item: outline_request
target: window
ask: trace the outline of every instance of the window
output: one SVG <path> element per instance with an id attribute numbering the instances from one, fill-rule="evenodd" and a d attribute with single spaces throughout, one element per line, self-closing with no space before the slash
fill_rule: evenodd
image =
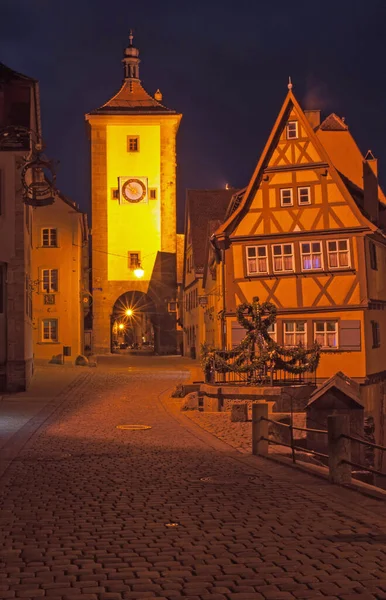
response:
<path id="1" fill-rule="evenodd" d="M 256 246 L 252 247 L 247 247 L 247 271 L 249 275 L 260 273 L 268 273 L 268 267 L 267 246 Z"/>
<path id="2" fill-rule="evenodd" d="M 130 152 L 138 152 L 139 150 L 139 136 L 128 136 L 127 139 L 127 151 Z"/>
<path id="3" fill-rule="evenodd" d="M 301 262 L 303 271 L 310 270 L 315 270 L 323 268 L 322 254 L 322 246 L 321 242 L 301 242 Z"/>
<path id="4" fill-rule="evenodd" d="M 306 321 L 284 321 L 284 345 L 289 346 L 294 346 L 300 344 L 306 347 L 307 341 L 306 335 L 307 331 L 306 326 Z"/>
<path id="5" fill-rule="evenodd" d="M 328 263 L 330 268 L 346 268 L 350 266 L 349 253 L 349 249 L 348 240 L 336 240 L 327 242 L 328 258 Z"/>
<path id="6" fill-rule="evenodd" d="M 138 252 L 129 252 L 129 269 L 134 269 L 139 266 L 140 262 L 140 253 Z"/>
<path id="7" fill-rule="evenodd" d="M 370 263 L 371 269 L 376 270 L 377 270 L 377 260 L 376 245 L 371 241 L 369 242 L 370 258 Z"/>
<path id="8" fill-rule="evenodd" d="M 278 272 L 293 271 L 293 244 L 280 244 L 276 245 L 273 245 L 272 251 L 273 253 L 273 271 Z"/>
<path id="9" fill-rule="evenodd" d="M 294 139 L 298 138 L 298 122 L 296 121 L 289 121 L 287 124 L 287 139 Z"/>
<path id="10" fill-rule="evenodd" d="M 290 188 L 286 189 L 280 189 L 280 198 L 281 206 L 292 206 L 293 204 L 293 190 Z"/>
<path id="11" fill-rule="evenodd" d="M 338 348 L 338 326 L 337 321 L 319 321 L 314 324 L 315 326 L 315 339 L 322 347 L 327 348 Z"/>
<path id="12" fill-rule="evenodd" d="M 372 331 L 372 341 L 373 339 L 372 348 L 376 348 L 380 347 L 380 328 L 379 323 L 375 321 L 371 321 Z"/>
<path id="13" fill-rule="evenodd" d="M 42 290 L 47 293 L 58 292 L 58 269 L 42 269 Z"/>
<path id="14" fill-rule="evenodd" d="M 308 187 L 299 187 L 298 190 L 298 203 L 299 205 L 303 205 L 310 204 L 311 202 L 310 188 Z"/>
<path id="15" fill-rule="evenodd" d="M 44 319 L 42 322 L 42 341 L 47 342 L 58 342 L 58 319 Z"/>
<path id="16" fill-rule="evenodd" d="M 149 191 L 149 196 L 151 200 L 157 199 L 157 189 L 155 188 L 150 188 Z"/>
<path id="17" fill-rule="evenodd" d="M 277 342 L 277 323 L 273 323 L 267 327 L 267 331 L 270 337 L 273 341 Z"/>
<path id="18" fill-rule="evenodd" d="M 55 228 L 43 228 L 42 231 L 42 238 L 41 242 L 43 247 L 57 247 L 57 229 Z"/>

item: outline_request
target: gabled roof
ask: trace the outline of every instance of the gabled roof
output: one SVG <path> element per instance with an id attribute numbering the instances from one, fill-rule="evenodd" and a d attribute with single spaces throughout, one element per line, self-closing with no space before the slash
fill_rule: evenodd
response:
<path id="1" fill-rule="evenodd" d="M 343 372 L 339 371 L 329 379 L 325 381 L 322 385 L 313 392 L 306 407 L 307 409 L 329 391 L 335 389 L 341 392 L 353 401 L 357 405 L 361 408 L 364 408 L 360 395 L 360 387 L 355 381 L 345 375 Z"/>
<path id="2" fill-rule="evenodd" d="M 213 220 L 222 222 L 224 218 L 228 205 L 235 191 L 234 189 L 222 189 L 218 190 L 187 190 L 186 209 L 186 232 L 189 218 L 190 224 L 194 268 L 197 273 L 203 273 L 205 262 L 206 235 L 209 222 Z"/>
<path id="3" fill-rule="evenodd" d="M 281 109 L 250 181 L 239 205 L 233 213 L 229 215 L 225 221 L 215 233 L 216 238 L 229 235 L 237 225 L 247 211 L 260 184 L 264 170 L 267 165 L 272 154 L 276 147 L 279 137 L 284 126 L 292 109 L 295 109 L 298 115 L 302 126 L 330 171 L 341 191 L 359 220 L 364 222 L 365 217 L 358 206 L 344 183 L 318 135 L 314 131 L 302 109 L 296 99 L 290 88 Z M 378 228 L 372 223 L 366 219 L 366 225 L 374 231 Z M 321 134 L 329 134 L 329 132 L 321 130 Z"/>
<path id="4" fill-rule="evenodd" d="M 0 62 L 0 81 L 4 83 L 6 82 L 18 80 L 32 83 L 36 83 L 37 80 L 22 74 L 8 67 L 4 64 Z"/>
<path id="5" fill-rule="evenodd" d="M 92 115 L 99 114 L 147 114 L 151 113 L 164 114 L 177 114 L 174 110 L 167 108 L 148 94 L 141 84 L 140 80 L 125 80 L 122 86 L 115 96 L 99 108 L 88 113 Z"/>
<path id="6" fill-rule="evenodd" d="M 348 129 L 347 125 L 345 124 L 344 119 L 340 118 L 334 113 L 332 113 L 322 122 L 318 129 L 325 131 L 344 131 Z"/>

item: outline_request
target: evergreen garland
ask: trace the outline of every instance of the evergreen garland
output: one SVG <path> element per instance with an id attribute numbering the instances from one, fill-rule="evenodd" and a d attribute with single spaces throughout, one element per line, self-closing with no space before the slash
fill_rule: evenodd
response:
<path id="1" fill-rule="evenodd" d="M 320 345 L 315 342 L 308 350 L 301 344 L 291 347 L 285 347 L 278 344 L 271 338 L 267 329 L 276 322 L 277 309 L 271 302 L 260 303 L 258 297 L 254 297 L 251 303 L 242 303 L 237 307 L 236 314 L 238 322 L 247 332 L 242 342 L 230 351 L 223 351 L 203 344 L 201 350 L 201 364 L 207 380 L 212 371 L 223 373 L 229 372 L 244 373 L 248 375 L 248 379 L 251 383 L 258 382 L 260 378 L 259 373 L 274 372 L 280 370 L 293 374 L 300 375 L 307 372 L 314 372 L 319 364 L 320 356 Z"/>

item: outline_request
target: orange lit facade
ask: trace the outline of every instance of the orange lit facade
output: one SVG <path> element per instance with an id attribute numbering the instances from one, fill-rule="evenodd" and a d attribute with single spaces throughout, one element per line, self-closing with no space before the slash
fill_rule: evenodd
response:
<path id="1" fill-rule="evenodd" d="M 318 379 L 326 379 L 339 370 L 361 382 L 374 383 L 386 379 L 384 352 L 386 341 L 386 276 L 385 197 L 377 182 L 377 162 L 370 151 L 362 156 L 344 120 L 333 114 L 320 123 L 320 111 L 303 111 L 290 89 L 250 182 L 243 195 L 236 195 L 228 208 L 227 218 L 212 235 L 213 255 L 205 266 L 205 283 L 208 295 L 222 277 L 216 310 L 221 305 L 223 323 L 219 320 L 213 322 L 224 326 L 223 345 L 230 348 L 238 343 L 245 334 L 236 321 L 236 306 L 257 296 L 263 301 L 272 301 L 278 309 L 277 324 L 271 334 L 279 343 L 290 345 L 300 342 L 309 347 L 315 339 L 322 345 L 323 353 L 317 375 Z M 206 323 L 208 339 L 219 341 L 221 335 L 210 332 Z"/>
<path id="2" fill-rule="evenodd" d="M 89 309 L 90 299 L 88 281 L 89 272 L 88 257 L 88 235 L 87 218 L 74 203 L 59 194 L 53 204 L 35 210 L 32 234 L 32 269 L 31 273 L 33 316 L 33 338 L 35 358 L 49 361 L 54 357 L 64 355 L 64 362 L 74 362 L 77 356 L 84 353 L 84 316 Z"/>

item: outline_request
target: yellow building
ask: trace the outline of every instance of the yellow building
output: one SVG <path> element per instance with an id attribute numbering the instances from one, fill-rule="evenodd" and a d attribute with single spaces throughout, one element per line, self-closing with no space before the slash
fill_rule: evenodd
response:
<path id="1" fill-rule="evenodd" d="M 216 224 L 223 220 L 231 198 L 235 191 L 227 189 L 219 190 L 188 190 L 186 198 L 185 219 L 185 224 L 183 286 L 183 307 L 184 355 L 194 358 L 199 356 L 201 344 L 208 340 L 204 325 L 204 321 L 211 325 L 214 303 L 217 308 L 218 289 L 212 290 L 205 294 L 203 290 L 203 282 L 204 268 L 208 251 L 209 236 L 213 231 Z"/>
<path id="2" fill-rule="evenodd" d="M 91 141 L 92 211 L 92 244 L 93 348 L 96 353 L 111 352 L 112 331 L 125 317 L 125 311 L 130 307 L 137 313 L 143 311 L 149 314 L 153 325 L 156 350 L 160 352 L 176 351 L 176 312 L 170 308 L 175 305 L 177 290 L 176 281 L 176 137 L 181 115 L 161 104 L 162 95 L 158 89 L 153 98 L 144 89 L 139 78 L 139 50 L 133 46 L 133 38 L 130 34 L 130 42 L 123 57 L 124 81 L 118 93 L 102 106 L 86 115 Z"/>
<path id="3" fill-rule="evenodd" d="M 289 346 L 300 342 L 309 347 L 315 339 L 321 344 L 323 351 L 317 374 L 318 379 L 325 379 L 340 371 L 360 382 L 376 382 L 386 378 L 386 366 L 384 351 L 386 336 L 386 276 L 385 197 L 377 182 L 377 163 L 371 152 L 362 156 L 344 120 L 333 114 L 320 123 L 320 111 L 303 111 L 290 89 L 254 173 L 244 194 L 235 197 L 228 210 L 228 217 L 212 236 L 213 245 L 222 258 L 226 338 L 223 344 L 230 348 L 239 342 L 245 333 L 237 324 L 235 314 L 236 306 L 257 296 L 263 301 L 272 301 L 278 309 L 278 319 L 272 335 L 278 342 Z"/>
<path id="4" fill-rule="evenodd" d="M 73 362 L 79 354 L 84 354 L 84 317 L 89 305 L 88 266 L 88 231 L 86 214 L 81 212 L 75 204 L 59 194 L 52 205 L 40 207 L 34 211 L 32 238 L 32 267 L 31 272 L 32 284 L 33 330 L 34 358 L 39 359 L 50 360 L 54 357 L 65 355 L 64 362 Z"/>

